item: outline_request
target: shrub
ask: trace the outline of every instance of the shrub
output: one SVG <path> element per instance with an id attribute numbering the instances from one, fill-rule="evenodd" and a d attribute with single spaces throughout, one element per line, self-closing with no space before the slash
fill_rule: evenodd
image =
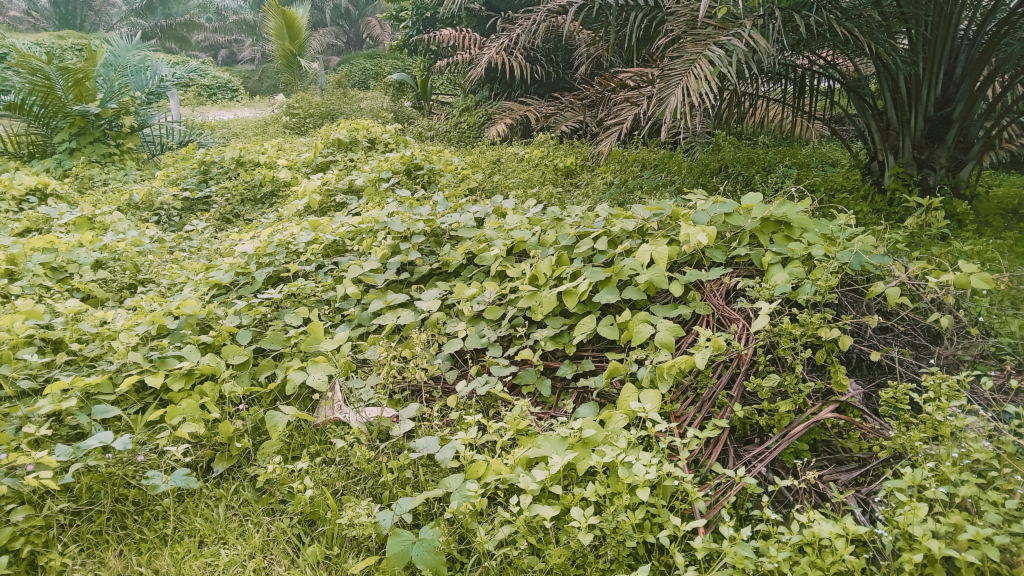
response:
<path id="1" fill-rule="evenodd" d="M 344 72 L 347 77 L 352 88 L 363 90 L 369 90 L 375 87 L 386 78 L 392 74 L 414 70 L 419 66 L 419 61 L 414 58 L 394 52 L 372 50 L 350 54 L 341 58 L 335 67 L 335 70 Z"/>
<path id="2" fill-rule="evenodd" d="M 182 83 L 181 90 L 197 104 L 213 104 L 231 102 L 242 102 L 246 100 L 246 91 L 240 80 L 234 77 L 208 59 L 194 59 L 181 56 L 160 54 L 158 59 L 167 63 L 173 69 L 178 68 L 193 67 L 198 71 L 195 75 Z"/>
<path id="3" fill-rule="evenodd" d="M 291 90 L 284 85 L 273 66 L 258 66 L 254 67 L 242 66 L 236 66 L 222 69 L 241 82 L 247 94 L 251 97 L 271 97 L 280 94 L 291 95 Z"/>
<path id="4" fill-rule="evenodd" d="M 54 33 L 34 34 L 16 34 L 8 37 L 9 42 L 0 42 L 0 96 L 16 91 L 15 70 L 9 66 L 19 50 L 28 52 L 42 58 L 52 55 L 55 62 L 68 64 L 84 61 L 89 47 L 97 48 L 103 43 L 103 37 L 67 31 Z M 158 54 L 157 59 L 166 63 L 174 70 L 192 69 L 198 73 L 188 77 L 180 86 L 181 91 L 189 91 L 199 103 L 239 102 L 245 100 L 245 91 L 238 81 L 208 59 L 194 59 L 178 55 Z"/>
<path id="5" fill-rule="evenodd" d="M 9 66 L 20 50 L 29 52 L 43 58 L 52 53 L 56 62 L 68 62 L 84 60 L 88 46 L 98 47 L 102 42 L 102 37 L 70 31 L 36 34 L 12 34 L 0 37 L 0 95 L 10 94 L 16 85 L 14 81 L 14 69 Z"/>
<path id="6" fill-rule="evenodd" d="M 328 86 L 322 99 L 316 91 L 299 92 L 290 97 L 285 103 L 281 114 L 284 127 L 287 132 L 293 134 L 308 134 L 319 130 L 326 125 L 342 119 L 371 119 L 379 117 L 382 111 L 383 102 L 377 93 L 366 93 L 354 92 L 348 89 L 344 74 L 338 73 L 328 77 Z"/>
<path id="7" fill-rule="evenodd" d="M 255 143 L 280 138 L 282 134 L 287 134 L 281 114 L 265 114 L 260 116 L 250 117 L 242 117 L 220 120 L 197 122 L 197 126 L 209 135 L 210 140 L 222 146 L 237 142 L 246 142 Z"/>
<path id="8" fill-rule="evenodd" d="M 415 139 L 452 147 L 468 147 L 484 143 L 486 136 L 486 130 L 493 115 L 493 108 L 474 98 L 459 98 L 447 106 L 440 107 L 433 118 L 418 118 L 409 124 L 408 134 Z"/>

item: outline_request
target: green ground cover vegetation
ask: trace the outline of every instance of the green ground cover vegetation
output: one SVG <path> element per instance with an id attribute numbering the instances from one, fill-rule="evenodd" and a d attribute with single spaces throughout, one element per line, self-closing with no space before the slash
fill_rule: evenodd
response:
<path id="1" fill-rule="evenodd" d="M 485 136 L 507 107 L 446 76 L 436 75 L 438 98 L 425 107 L 389 75 L 426 75 L 438 55 L 420 47 L 414 57 L 375 50 L 343 57 L 319 96 L 313 76 L 294 70 L 295 93 L 273 108 L 245 106 L 239 79 L 209 79 L 186 103 L 261 115 L 174 124 L 194 135 L 149 155 L 114 137 L 103 153 L 48 158 L 0 152 L 0 574 L 449 574 L 482 575 L 1024 574 L 1024 422 L 1020 386 L 1024 348 L 1024 177 L 1010 166 L 987 168 L 965 194 L 929 184 L 898 166 L 872 181 L 868 151 L 832 138 L 803 139 L 716 129 L 679 145 L 640 132 L 598 153 L 585 132 L 513 128 L 499 144 Z M 139 95 L 93 107 L 98 94 L 53 115 L 73 128 L 130 134 Z M 415 27 L 394 34 L 402 46 L 446 25 L 474 26 L 489 38 L 493 5 L 457 20 L 442 5 L 393 1 Z M 160 84 L 145 102 L 153 110 L 168 87 Z M 70 129 L 46 142 L 84 140 Z M 24 121 L 5 115 L 0 130 Z"/>
<path id="2" fill-rule="evenodd" d="M 1020 308 L 1014 276 L 1020 261 L 1010 212 L 987 232 L 968 208 L 910 198 L 896 206 L 881 205 L 839 147 L 719 137 L 696 157 L 656 147 L 623 148 L 598 165 L 587 146 L 546 138 L 500 146 L 417 144 L 401 128 L 370 120 L 345 120 L 309 137 L 246 136 L 223 147 L 183 150 L 164 157 L 154 170 L 82 165 L 62 181 L 21 163 L 4 166 L 3 502 L 9 522 L 1 531 L 8 570 L 80 573 L 384 573 L 405 561 L 430 573 L 861 573 L 942 569 L 973 573 L 1011 573 L 1021 563 L 1019 421 L 1014 402 L 980 406 L 968 399 L 1017 389 L 1005 365 L 1016 360 Z M 841 400 L 834 415 L 783 446 L 768 468 L 711 466 L 717 448 L 795 432 L 820 403 Z M 361 427 L 309 422 L 337 378 L 351 407 L 392 406 L 400 416 Z M 845 490 L 870 490 L 868 502 L 850 506 L 818 458 L 828 454 L 878 463 Z M 1019 176 L 993 174 L 986 189 L 993 205 L 1019 205 Z M 929 332 L 929 346 L 908 345 L 901 330 Z M 728 393 L 716 388 L 729 367 L 744 367 L 745 377 L 727 379 Z M 210 122 L 211 135 L 230 141 L 231 128 Z M 981 349 L 985 336 L 1005 341 L 999 352 Z M 696 404 L 688 426 L 672 422 Z"/>

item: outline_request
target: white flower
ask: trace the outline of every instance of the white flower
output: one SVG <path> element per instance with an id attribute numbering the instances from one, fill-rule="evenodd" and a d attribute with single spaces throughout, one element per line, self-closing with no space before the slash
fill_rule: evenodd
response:
<path id="1" fill-rule="evenodd" d="M 678 486 L 680 481 L 676 480 L 674 481 L 674 485 Z"/>
<path id="2" fill-rule="evenodd" d="M 137 461 L 141 462 L 144 461 L 144 457 L 143 455 L 139 455 L 137 458 Z"/>

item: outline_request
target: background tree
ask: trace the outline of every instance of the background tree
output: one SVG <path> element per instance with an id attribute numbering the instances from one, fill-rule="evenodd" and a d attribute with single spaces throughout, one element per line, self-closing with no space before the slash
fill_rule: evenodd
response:
<path id="1" fill-rule="evenodd" d="M 45 15 L 39 11 L 38 7 L 22 0 L 2 0 L 0 4 L 0 30 L 5 29 L 17 32 L 37 32 L 45 29 L 47 25 Z"/>
<path id="2" fill-rule="evenodd" d="M 207 12 L 218 7 L 219 3 L 206 0 L 127 0 L 123 13 L 114 28 L 141 35 L 142 40 L 153 43 L 162 52 L 171 53 L 192 52 L 195 47 L 194 39 L 210 32 L 209 24 L 205 17 Z"/>
<path id="3" fill-rule="evenodd" d="M 46 23 L 46 29 L 54 31 L 71 30 L 87 33 L 93 33 L 103 31 L 115 21 L 123 7 L 120 0 L 23 0 L 29 10 L 40 15 Z"/>
<path id="4" fill-rule="evenodd" d="M 473 30 L 445 29 L 422 35 L 420 41 L 454 52 L 438 66 L 470 65 L 469 80 L 484 82 L 493 71 L 534 85 L 562 72 L 549 65 L 552 48 L 572 50 L 572 87 L 505 104 L 490 133 L 501 138 L 522 120 L 536 128 L 592 135 L 606 152 L 619 140 L 645 134 L 686 139 L 716 126 L 752 126 L 802 137 L 831 132 L 853 150 L 856 144 L 867 153 L 866 176 L 883 187 L 898 165 L 931 191 L 947 183 L 956 194 L 962 194 L 970 177 L 986 164 L 1024 151 L 1024 0 L 812 0 L 747 3 L 736 0 L 655 0 L 653 7 L 622 0 L 548 0 L 497 19 L 497 31 L 487 37 Z"/>
<path id="5" fill-rule="evenodd" d="M 863 0 L 855 2 L 816 2 L 815 20 L 820 26 L 791 44 L 777 44 L 767 64 L 742 77 L 725 110 L 726 120 L 785 126 L 790 133 L 803 125 L 820 124 L 846 142 L 861 144 L 867 155 L 867 176 L 882 186 L 898 166 L 920 181 L 921 188 L 931 192 L 946 184 L 956 195 L 964 195 L 969 181 L 987 164 L 1024 152 L 1024 0 Z M 837 129 L 842 123 L 853 129 L 849 135 Z"/>

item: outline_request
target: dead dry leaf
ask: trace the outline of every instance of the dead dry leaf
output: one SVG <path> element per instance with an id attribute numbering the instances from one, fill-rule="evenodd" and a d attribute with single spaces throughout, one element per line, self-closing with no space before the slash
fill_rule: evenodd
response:
<path id="1" fill-rule="evenodd" d="M 344 421 L 355 427 L 363 426 L 370 420 L 381 417 L 390 419 L 396 423 L 400 417 L 398 411 L 387 407 L 368 407 L 360 409 L 352 409 L 347 404 L 339 380 L 334 380 L 332 386 L 322 398 L 314 414 L 314 424 L 318 425 L 332 421 Z"/>

